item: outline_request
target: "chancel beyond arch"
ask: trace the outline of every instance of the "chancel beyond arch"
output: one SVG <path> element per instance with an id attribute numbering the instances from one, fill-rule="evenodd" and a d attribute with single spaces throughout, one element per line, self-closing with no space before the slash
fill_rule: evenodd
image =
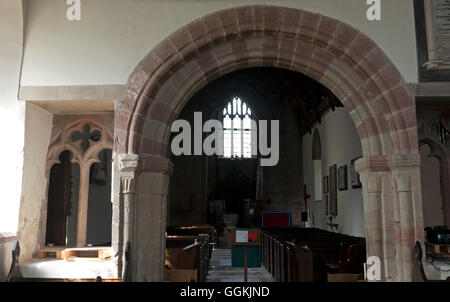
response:
<path id="1" fill-rule="evenodd" d="M 340 21 L 307 11 L 273 6 L 255 5 L 222 10 L 200 18 L 181 28 L 157 45 L 138 65 L 129 77 L 127 91 L 117 103 L 115 114 L 115 151 L 118 156 L 115 182 L 120 183 L 120 177 L 135 177 L 137 184 L 128 208 L 120 208 L 121 193 L 119 188 L 113 195 L 118 218 L 122 212 L 134 213 L 130 224 L 124 228 L 123 220 L 113 221 L 113 246 L 119 253 L 124 250 L 126 242 L 120 240 L 125 232 L 133 240 L 131 269 L 134 281 L 159 281 L 163 279 L 164 232 L 168 183 L 172 164 L 168 159 L 168 144 L 171 123 L 175 120 L 185 104 L 199 89 L 221 76 L 239 69 L 262 66 L 284 68 L 302 73 L 321 83 L 337 96 L 352 117 L 360 137 L 364 156 L 356 165 L 362 179 L 363 188 L 368 256 L 379 256 L 382 262 L 382 280 L 408 281 L 412 279 L 413 249 L 415 240 L 423 241 L 423 230 L 417 128 L 414 102 L 408 94 L 404 80 L 395 66 L 374 41 L 358 30 Z"/>

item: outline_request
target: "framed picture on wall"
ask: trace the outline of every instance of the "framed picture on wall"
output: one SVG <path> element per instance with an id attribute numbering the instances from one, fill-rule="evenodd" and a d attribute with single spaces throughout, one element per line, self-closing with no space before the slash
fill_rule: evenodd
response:
<path id="1" fill-rule="evenodd" d="M 325 216 L 328 216 L 329 214 L 329 207 L 328 194 L 323 194 L 323 198 L 325 210 Z"/>
<path id="2" fill-rule="evenodd" d="M 355 157 L 352 161 L 351 159 L 351 164 L 349 170 L 350 170 L 349 174 L 350 173 L 351 186 L 353 189 L 357 188 L 361 188 L 362 186 L 360 179 L 359 173 L 356 172 L 355 167 L 355 163 L 359 158 L 360 160 L 361 156 L 356 158 Z"/>
<path id="3" fill-rule="evenodd" d="M 338 168 L 338 187 L 340 191 L 344 191 L 348 189 L 347 174 L 347 165 L 345 165 Z"/>
<path id="4" fill-rule="evenodd" d="M 330 202 L 329 200 L 330 206 L 330 215 L 337 216 L 337 166 L 336 164 L 329 167 L 329 186 Z"/>
<path id="5" fill-rule="evenodd" d="M 324 176 L 323 179 L 323 193 L 328 193 L 329 191 L 328 176 Z"/>

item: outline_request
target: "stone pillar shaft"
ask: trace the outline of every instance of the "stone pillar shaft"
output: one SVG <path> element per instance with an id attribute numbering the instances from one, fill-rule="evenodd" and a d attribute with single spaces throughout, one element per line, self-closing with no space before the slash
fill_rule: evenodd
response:
<path id="1" fill-rule="evenodd" d="M 416 240 L 424 242 L 420 178 L 420 155 L 416 154 L 384 157 L 380 156 L 374 158 L 366 157 L 359 160 L 356 165 L 356 169 L 360 173 L 363 187 L 366 234 L 367 256 L 376 256 L 380 258 L 382 266 L 381 281 L 412 281 L 414 260 L 414 245 Z"/>
<path id="2" fill-rule="evenodd" d="M 90 165 L 80 165 L 79 196 L 78 202 L 77 219 L 77 233 L 76 237 L 78 242 L 76 243 L 77 247 L 84 247 L 86 244 L 87 229 L 88 215 L 88 209 L 89 187 L 89 183 Z"/>
<path id="3" fill-rule="evenodd" d="M 381 177 L 379 176 L 368 175 L 367 173 L 361 173 L 361 178 L 367 189 L 364 192 L 364 210 L 366 230 L 366 247 L 367 257 L 376 256 L 382 259 L 384 258 L 383 243 L 384 237 L 383 239 L 382 216 L 382 202 Z"/>
<path id="4" fill-rule="evenodd" d="M 134 263 L 136 268 L 134 275 L 134 280 L 139 281 L 163 281 L 164 275 L 164 269 L 166 214 L 168 185 L 169 183 L 169 176 L 162 173 L 144 172 L 139 175 L 139 188 L 137 202 L 136 231 L 136 258 Z"/>
<path id="5" fill-rule="evenodd" d="M 115 159 L 113 198 L 112 245 L 118 270 L 118 275 L 122 277 L 124 270 L 126 242 L 130 241 L 130 258 L 133 259 L 135 254 L 134 247 L 134 215 L 135 207 L 136 185 L 138 162 L 138 155 L 132 154 L 118 154 Z M 133 264 L 130 260 L 128 271 L 130 275 L 133 270 Z"/>

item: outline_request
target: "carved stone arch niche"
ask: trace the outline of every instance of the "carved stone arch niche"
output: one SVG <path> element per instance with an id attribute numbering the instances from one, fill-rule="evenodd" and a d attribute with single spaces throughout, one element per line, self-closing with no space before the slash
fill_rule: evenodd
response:
<path id="1" fill-rule="evenodd" d="M 54 165 L 61 163 L 60 158 L 61 154 L 65 151 L 70 151 L 71 155 L 70 163 L 79 165 L 79 187 L 74 189 L 77 193 L 77 209 L 72 209 L 76 214 L 76 246 L 81 247 L 86 245 L 89 191 L 90 184 L 89 182 L 91 166 L 96 163 L 100 163 L 99 155 L 105 150 L 114 150 L 113 135 L 113 116 L 107 115 L 93 115 L 88 117 L 79 115 L 54 115 L 51 137 L 46 160 L 46 169 L 45 173 L 47 181 L 46 193 L 41 208 L 41 217 L 38 241 L 41 247 L 46 244 L 46 235 L 47 223 L 47 216 L 51 170 Z"/>
<path id="2" fill-rule="evenodd" d="M 441 112 L 425 108 L 418 111 L 418 126 L 419 146 L 421 147 L 425 145 L 429 147 L 430 151 L 425 155 L 428 157 L 432 157 L 437 159 L 439 163 L 439 168 L 440 182 L 439 184 L 442 201 L 443 218 L 444 224 L 450 227 L 450 168 L 449 163 L 450 143 L 448 127 L 449 123 L 448 115 L 445 114 L 445 112 Z M 425 198 L 423 203 L 424 207 L 428 204 Z"/>
<path id="3" fill-rule="evenodd" d="M 440 185 L 439 184 L 442 201 L 442 205 L 444 224 L 448 227 L 450 227 L 450 190 L 449 186 L 450 182 L 450 168 L 448 160 L 449 152 L 447 148 L 439 141 L 432 137 L 422 137 L 419 141 L 420 146 L 426 145 L 431 149 L 427 157 L 434 157 L 438 159 L 439 163 Z M 426 206 L 428 200 L 424 199 L 423 203 L 424 209 Z"/>

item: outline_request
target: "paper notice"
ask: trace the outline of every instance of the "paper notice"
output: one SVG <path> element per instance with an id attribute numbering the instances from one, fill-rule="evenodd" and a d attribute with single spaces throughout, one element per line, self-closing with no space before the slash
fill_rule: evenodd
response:
<path id="1" fill-rule="evenodd" d="M 248 241 L 248 231 L 241 231 L 237 230 L 236 233 L 236 242 L 239 243 L 247 243 Z"/>

